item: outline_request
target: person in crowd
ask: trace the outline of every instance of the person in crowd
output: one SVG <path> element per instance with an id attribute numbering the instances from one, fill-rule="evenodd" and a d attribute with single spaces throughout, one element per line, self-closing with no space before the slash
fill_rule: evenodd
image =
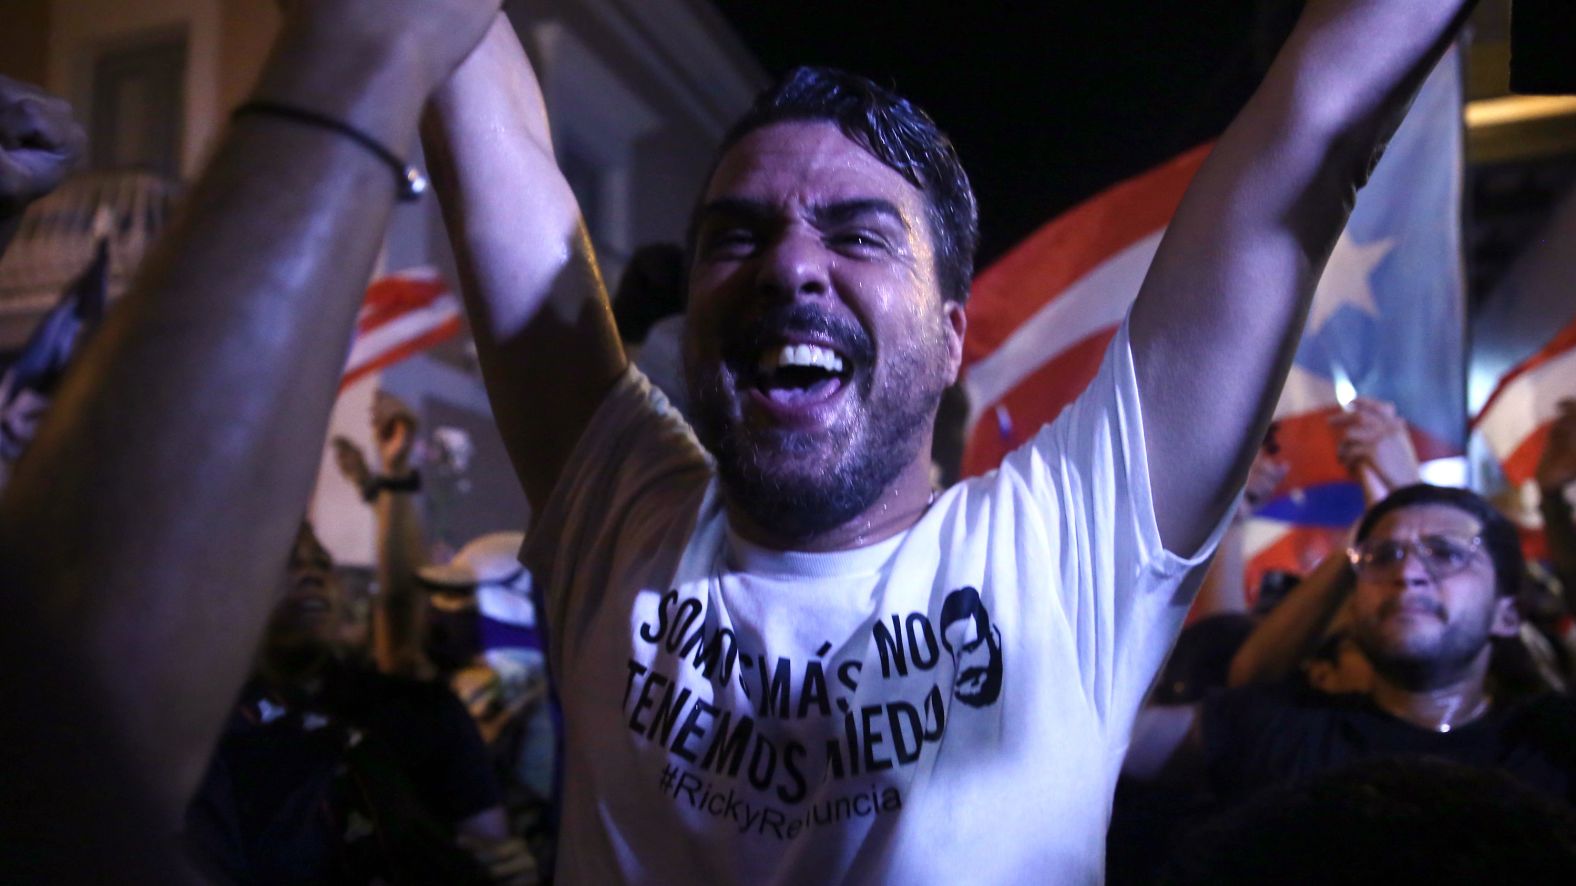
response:
<path id="1" fill-rule="evenodd" d="M 1515 527 L 1480 496 L 1466 490 L 1417 484 L 1393 492 L 1364 515 L 1347 559 L 1351 577 L 1351 635 L 1374 673 L 1365 691 L 1334 695 L 1284 685 L 1244 687 L 1207 699 L 1200 705 L 1148 709 L 1125 764 L 1126 774 L 1147 779 L 1180 779 L 1210 786 L 1218 796 L 1232 801 L 1267 786 L 1303 778 L 1358 760 L 1392 756 L 1430 755 L 1508 772 L 1533 787 L 1569 802 L 1576 799 L 1576 704 L 1553 692 L 1511 698 L 1489 671 L 1494 638 L 1515 638 L 1519 622 L 1514 599 L 1521 582 L 1522 558 Z"/>
<path id="2" fill-rule="evenodd" d="M 411 462 L 418 424 L 408 405 L 384 391 L 376 392 L 370 420 L 383 472 L 375 474 L 362 450 L 344 436 L 332 440 L 336 464 L 340 472 L 375 509 L 378 528 L 376 578 L 378 590 L 372 611 L 373 657 L 381 673 L 425 679 L 439 676 L 426 652 L 426 602 L 418 581 L 418 570 L 427 563 L 423 525 L 413 497 L 420 487 L 420 474 Z"/>
<path id="3" fill-rule="evenodd" d="M 518 562 L 523 533 L 494 532 L 467 543 L 448 563 L 428 563 L 423 519 L 415 495 L 421 483 L 411 460 L 419 423 L 411 407 L 385 390 L 375 393 L 371 419 L 383 471 L 375 473 L 361 448 L 342 436 L 333 441 L 338 468 L 377 510 L 379 588 L 374 609 L 376 659 L 382 672 L 436 678 L 451 687 L 475 719 L 504 792 L 510 832 L 528 838 L 532 855 L 545 865 L 552 857 L 556 735 L 549 706 L 540 630 L 529 573 Z"/>
<path id="4" fill-rule="evenodd" d="M 691 225 L 685 364 L 691 427 L 626 364 L 572 194 L 557 166 L 537 80 L 511 30 L 500 23 L 436 96 L 423 135 L 457 255 L 494 411 L 536 517 L 524 556 L 546 599 L 550 663 L 565 708 L 566 786 L 559 874 L 572 881 L 1017 880 L 1097 879 L 1112 788 L 1136 710 L 1180 625 L 1193 587 L 1263 436 L 1319 272 L 1383 140 L 1466 13 L 1466 4 L 1395 1 L 1313 3 L 1254 97 L 1222 137 L 1179 208 L 1134 306 L 1089 391 L 993 475 L 939 491 L 930 482 L 930 450 L 938 400 L 959 371 L 976 226 L 974 203 L 955 151 L 926 116 L 882 88 L 842 72 L 800 68 L 762 95 L 725 139 Z"/>
<path id="5" fill-rule="evenodd" d="M 1352 632 L 1351 593 L 1354 583 L 1346 549 L 1329 554 L 1274 607 L 1266 610 L 1229 662 L 1228 683 L 1232 686 L 1275 683 L 1299 675 L 1313 688 L 1338 693 L 1368 691 L 1374 674 Z M 1359 397 L 1331 423 L 1341 432 L 1336 452 L 1351 478 L 1360 484 L 1370 508 L 1398 489 L 1418 482 L 1421 470 L 1405 421 L 1398 416 L 1392 403 Z M 1515 637 L 1498 638 L 1492 643 L 1491 670 L 1506 695 L 1521 695 L 1565 686 L 1561 675 L 1545 654 L 1551 647 L 1541 633 L 1523 620 Z M 1517 592 L 1516 611 L 1526 613 L 1525 580 Z"/>
<path id="6" fill-rule="evenodd" d="M 459 702 L 440 684 L 382 675 L 343 661 L 339 644 L 342 595 L 331 558 L 304 522 L 290 556 L 284 592 L 268 623 L 254 673 L 243 690 L 186 816 L 186 838 L 200 869 L 226 883 L 342 882 L 535 883 L 536 863 L 522 841 L 509 837 L 497 782 L 477 729 Z"/>
<path id="7" fill-rule="evenodd" d="M 264 629 L 315 473 L 355 317 L 394 202 L 415 187 L 397 158 L 411 146 L 422 107 L 498 16 L 498 0 L 315 0 L 284 3 L 284 25 L 248 101 L 214 146 L 207 168 L 186 193 L 180 215 L 143 262 L 138 277 L 60 385 L 52 408 L 0 499 L 0 703 L 28 715 L 0 718 L 7 801 L 0 810 L 0 843 L 29 850 L 0 853 L 0 880 L 8 882 L 180 882 L 184 877 L 174 839 Z M 8 163 L 49 153 L 39 141 L 3 139 L 0 152 Z"/>

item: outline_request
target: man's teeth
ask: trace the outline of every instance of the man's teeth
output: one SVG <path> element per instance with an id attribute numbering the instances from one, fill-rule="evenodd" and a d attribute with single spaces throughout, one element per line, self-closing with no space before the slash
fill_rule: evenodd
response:
<path id="1" fill-rule="evenodd" d="M 817 367 L 832 373 L 839 373 L 843 371 L 843 361 L 833 350 L 811 344 L 783 345 L 763 353 L 759 363 L 760 371 L 769 372 L 782 367 Z"/>

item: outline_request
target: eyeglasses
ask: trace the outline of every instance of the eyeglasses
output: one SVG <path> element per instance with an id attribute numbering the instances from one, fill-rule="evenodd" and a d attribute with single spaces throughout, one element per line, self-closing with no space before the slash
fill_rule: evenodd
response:
<path id="1" fill-rule="evenodd" d="M 1349 548 L 1346 555 L 1359 575 L 1377 575 L 1400 565 L 1409 551 L 1422 562 L 1428 572 L 1437 579 L 1456 574 L 1469 566 L 1482 544 L 1481 536 L 1467 537 L 1443 535 L 1429 535 L 1411 541 L 1389 540 L 1370 540 Z"/>

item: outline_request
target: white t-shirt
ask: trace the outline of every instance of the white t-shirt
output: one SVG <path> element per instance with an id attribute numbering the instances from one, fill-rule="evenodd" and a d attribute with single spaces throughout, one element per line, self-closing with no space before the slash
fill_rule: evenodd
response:
<path id="1" fill-rule="evenodd" d="M 565 714 L 565 782 L 559 874 L 568 883 L 1099 882 L 1112 793 L 1136 711 L 1180 628 L 1198 573 L 1226 520 L 1197 555 L 1183 559 L 1163 550 L 1153 514 L 1137 392 L 1124 323 L 1089 390 L 994 473 L 953 486 L 906 533 L 866 548 L 834 553 L 775 552 L 748 543 L 730 533 L 711 464 L 687 427 L 636 371 L 625 376 L 598 410 L 526 543 L 525 561 L 544 588 L 550 634 L 548 654 Z"/>

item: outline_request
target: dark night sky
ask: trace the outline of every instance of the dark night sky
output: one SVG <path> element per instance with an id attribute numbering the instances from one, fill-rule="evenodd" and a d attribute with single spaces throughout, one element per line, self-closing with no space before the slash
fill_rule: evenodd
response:
<path id="1" fill-rule="evenodd" d="M 1262 45 L 1289 25 L 1285 0 L 1105 0 L 1047 3 L 808 0 L 713 0 L 772 76 L 802 62 L 844 67 L 893 86 L 926 109 L 952 137 L 971 176 L 980 201 L 983 235 L 981 266 L 1060 211 L 1105 187 L 1218 134 L 1261 75 L 1254 35 Z"/>

